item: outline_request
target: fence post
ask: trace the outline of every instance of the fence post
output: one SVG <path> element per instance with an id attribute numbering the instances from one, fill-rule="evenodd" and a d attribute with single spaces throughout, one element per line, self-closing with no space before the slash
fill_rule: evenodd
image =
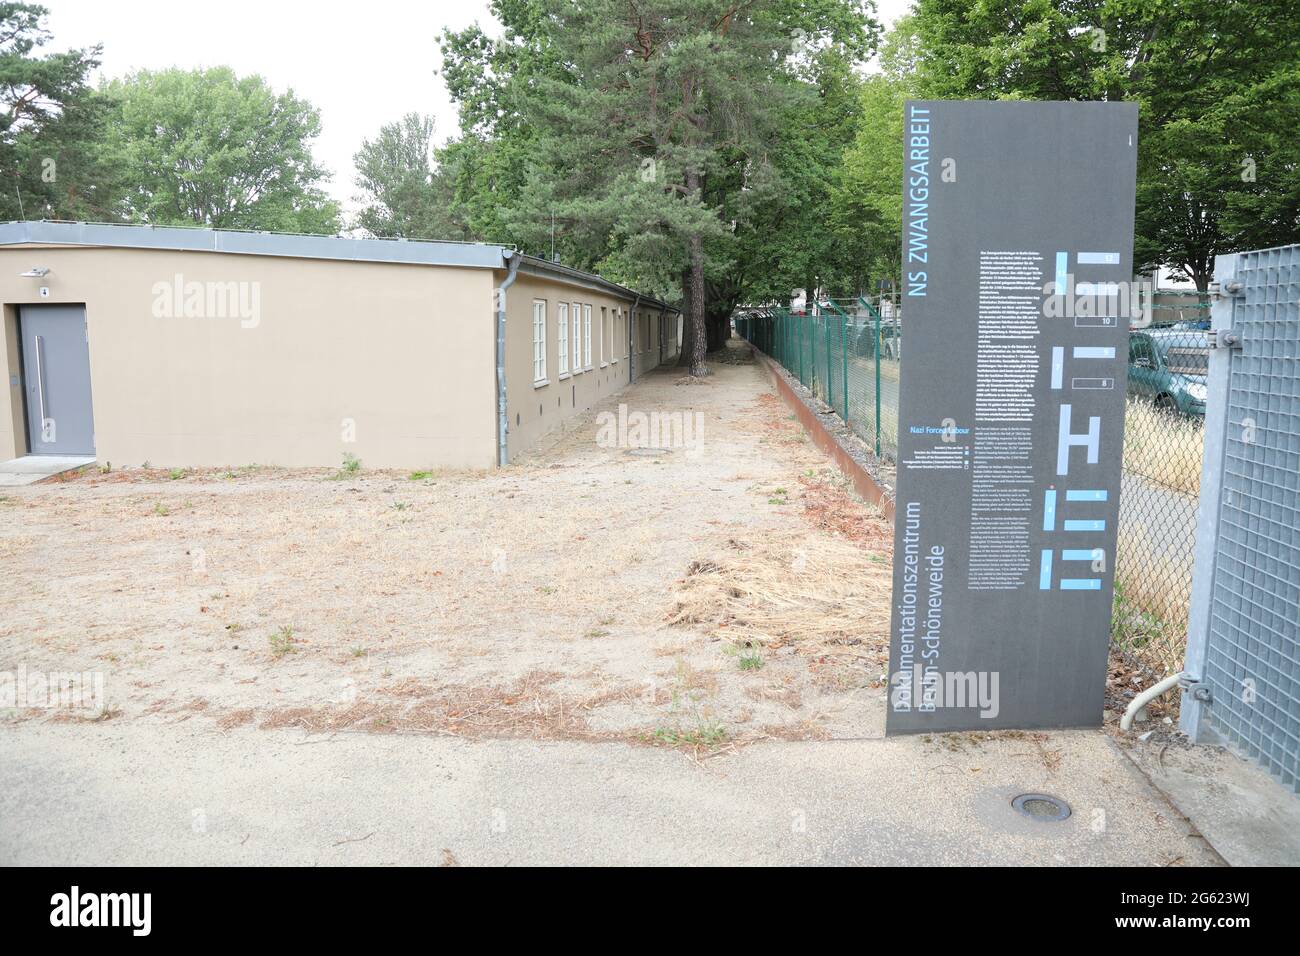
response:
<path id="1" fill-rule="evenodd" d="M 849 407 L 847 374 L 848 370 L 847 341 L 847 316 L 841 316 L 841 323 L 842 382 L 843 416 L 845 423 L 849 425 Z"/>
<path id="2" fill-rule="evenodd" d="M 843 421 L 848 425 L 848 401 L 846 329 L 848 314 L 829 299 L 826 304 L 839 318 L 841 329 L 842 372 L 842 391 L 844 403 Z M 827 324 L 827 404 L 833 409 L 833 394 L 830 387 L 831 375 L 831 327 Z"/>
<path id="3" fill-rule="evenodd" d="M 805 316 L 801 313 L 798 318 L 798 333 L 797 337 L 798 345 L 798 376 L 801 383 L 806 385 L 804 367 L 804 320 Z"/>
<path id="4" fill-rule="evenodd" d="M 881 397 L 880 393 L 881 381 L 881 317 L 880 312 L 869 304 L 864 297 L 859 297 L 859 301 L 865 306 L 873 318 L 873 337 L 875 396 L 875 419 L 874 442 L 875 454 L 878 460 L 881 456 L 880 426 L 881 422 Z"/>
<path id="5" fill-rule="evenodd" d="M 833 410 L 833 399 L 831 369 L 831 327 L 829 322 L 829 318 L 824 319 L 826 346 L 825 344 L 826 362 L 826 402 Z"/>
<path id="6" fill-rule="evenodd" d="M 792 358 L 793 350 L 791 346 L 793 338 L 793 315 L 790 313 L 784 313 L 783 318 L 782 364 L 789 372 L 792 368 Z"/>
<path id="7" fill-rule="evenodd" d="M 874 318 L 876 343 L 875 350 L 875 453 L 877 458 L 881 458 L 881 441 L 880 437 L 881 419 L 881 358 L 880 354 L 882 345 L 881 338 L 880 315 L 878 311 Z"/>
<path id="8" fill-rule="evenodd" d="M 1203 428 L 1204 440 L 1199 495 L 1200 504 L 1194 542 L 1194 561 L 1189 606 L 1187 636 L 1182 671 L 1196 681 L 1204 681 L 1208 645 L 1216 546 L 1219 532 L 1220 510 L 1228 420 L 1228 403 L 1232 355 L 1229 349 L 1210 348 L 1207 359 L 1207 403 Z M 1218 742 L 1205 723 L 1206 703 L 1184 690 L 1180 702 L 1179 728 L 1193 743 Z M 1225 294 L 1211 308 L 1212 327 L 1219 336 L 1234 326 L 1237 299 Z M 1237 277 L 1239 254 L 1231 253 L 1215 256 L 1214 279 L 1225 289 Z"/>

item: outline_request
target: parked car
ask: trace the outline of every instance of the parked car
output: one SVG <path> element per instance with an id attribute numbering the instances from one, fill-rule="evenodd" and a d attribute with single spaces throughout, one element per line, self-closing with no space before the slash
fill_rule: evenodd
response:
<path id="1" fill-rule="evenodd" d="M 1195 417 L 1204 417 L 1206 406 L 1208 358 L 1208 337 L 1204 331 L 1165 329 L 1153 329 L 1130 333 L 1128 393 L 1152 401 L 1159 410 Z"/>

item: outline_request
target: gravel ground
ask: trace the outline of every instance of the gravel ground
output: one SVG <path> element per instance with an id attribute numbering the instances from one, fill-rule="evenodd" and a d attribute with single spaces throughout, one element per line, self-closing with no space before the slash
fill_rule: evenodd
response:
<path id="1" fill-rule="evenodd" d="M 841 478 L 781 405 L 764 368 L 723 363 L 703 382 L 687 383 L 673 370 L 659 371 L 549 438 L 527 459 L 498 472 L 418 474 L 360 471 L 287 471 L 250 465 L 197 473 L 130 469 L 8 490 L 0 500 L 0 553 L 11 580 L 0 600 L 0 671 L 102 673 L 108 721 L 197 721 L 224 730 L 238 726 L 431 731 L 474 737 L 630 740 L 674 746 L 709 747 L 764 738 L 874 737 L 882 732 L 888 629 L 876 619 L 843 634 L 734 633 L 727 617 L 670 626 L 688 573 L 728 555 L 790 578 L 808 616 L 819 612 L 818 581 L 798 569 L 828 548 L 850 548 L 888 570 L 889 530 L 871 508 L 850 497 Z M 616 412 L 621 401 L 633 411 L 701 413 L 704 431 L 695 445 L 646 454 L 597 442 L 600 412 Z M 0 711 L 4 721 L 89 722 L 86 712 Z M 887 614 L 888 580 L 858 596 Z"/>

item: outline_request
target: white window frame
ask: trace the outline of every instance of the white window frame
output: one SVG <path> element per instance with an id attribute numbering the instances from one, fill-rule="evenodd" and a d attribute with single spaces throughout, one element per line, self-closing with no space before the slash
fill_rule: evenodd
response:
<path id="1" fill-rule="evenodd" d="M 560 302 L 557 306 L 557 341 L 558 363 L 558 375 L 561 380 L 569 376 L 569 349 L 568 344 L 569 340 L 568 325 L 568 303 Z"/>
<path id="2" fill-rule="evenodd" d="M 581 353 L 581 309 L 579 303 L 573 302 L 571 315 L 572 327 L 573 357 L 572 370 L 575 375 L 583 371 L 583 365 Z"/>
<path id="3" fill-rule="evenodd" d="M 592 350 L 592 306 L 584 303 L 583 310 L 585 365 L 586 370 L 590 371 L 593 367 Z"/>
<path id="4" fill-rule="evenodd" d="M 618 354 L 619 332 L 619 319 L 620 309 L 615 306 L 611 311 L 611 327 L 610 364 L 616 364 L 621 360 Z"/>
<path id="5" fill-rule="evenodd" d="M 601 309 L 600 332 L 600 367 L 605 368 L 608 364 L 608 340 L 610 337 L 608 333 L 607 326 L 609 318 L 609 312 L 608 307 L 602 306 Z"/>
<path id="6" fill-rule="evenodd" d="M 543 299 L 534 299 L 533 304 L 533 357 L 534 387 L 537 388 L 549 384 L 546 368 L 546 322 L 547 302 Z"/>

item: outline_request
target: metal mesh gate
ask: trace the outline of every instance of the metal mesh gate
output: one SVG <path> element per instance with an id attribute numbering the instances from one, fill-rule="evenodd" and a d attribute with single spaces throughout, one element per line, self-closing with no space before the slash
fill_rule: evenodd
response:
<path id="1" fill-rule="evenodd" d="M 1185 672 L 1193 679 L 1183 699 L 1182 727 L 1194 739 L 1228 742 L 1255 758 L 1286 785 L 1300 791 L 1300 351 L 1300 244 L 1279 248 L 1218 257 L 1215 272 L 1221 293 L 1211 312 L 1215 347 L 1211 350 L 1202 489 L 1203 512 L 1197 539 L 1196 566 Z"/>

